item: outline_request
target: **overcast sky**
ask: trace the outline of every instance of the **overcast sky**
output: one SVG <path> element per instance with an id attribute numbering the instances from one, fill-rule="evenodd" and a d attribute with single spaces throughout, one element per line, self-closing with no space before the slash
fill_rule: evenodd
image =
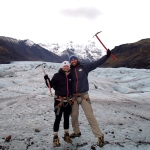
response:
<path id="1" fill-rule="evenodd" d="M 64 44 L 72 40 L 76 44 L 86 44 L 88 40 L 92 40 L 98 43 L 97 39 L 92 36 L 99 31 L 103 31 L 98 35 L 101 40 L 108 48 L 112 49 L 116 46 L 122 44 L 135 42 L 141 39 L 150 38 L 150 9 L 149 0 L 0 0 L 0 36 L 6 36 L 18 39 L 29 39 L 36 43 L 51 43 L 55 42 L 60 44 Z M 99 42 L 100 49 L 102 47 Z"/>

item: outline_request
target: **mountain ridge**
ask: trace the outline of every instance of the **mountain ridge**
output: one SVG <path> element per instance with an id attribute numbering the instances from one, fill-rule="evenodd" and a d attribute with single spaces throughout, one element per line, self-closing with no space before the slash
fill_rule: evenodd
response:
<path id="1" fill-rule="evenodd" d="M 103 56 L 102 52 L 98 47 L 93 41 L 89 41 L 89 42 L 86 46 L 80 45 L 75 44 L 71 41 L 61 46 L 57 43 L 53 43 L 48 46 L 40 44 L 37 44 L 32 41 L 28 39 L 24 40 L 18 40 L 13 38 L 2 36 L 0 36 L 0 63 L 9 63 L 12 61 L 39 61 L 56 62 L 60 63 L 61 62 L 68 59 L 70 55 L 77 55 L 77 56 L 82 63 L 85 63 L 94 61 L 102 57 Z M 150 69 L 150 38 L 146 38 L 148 39 L 142 39 L 136 42 L 132 43 L 123 44 L 118 46 L 116 46 L 110 51 L 116 56 L 117 60 L 116 61 L 111 58 L 111 57 L 103 64 L 99 67 L 109 67 L 116 68 L 121 67 L 134 68 L 143 69 L 141 68 Z"/>
<path id="2" fill-rule="evenodd" d="M 27 43 L 27 40 L 19 40 L 7 37 L 4 37 L 0 36 L 0 62 L 3 63 L 8 63 L 12 61 L 47 61 L 51 60 L 53 62 L 61 62 L 60 57 L 59 57 L 55 54 L 51 52 L 50 52 L 37 44 L 35 44 L 35 43 L 31 45 L 32 44 Z M 59 61 L 56 61 L 57 60 Z"/>
<path id="3" fill-rule="evenodd" d="M 146 38 L 148 39 L 142 39 L 134 43 L 130 43 L 124 44 L 117 46 L 113 49 L 112 48 L 112 53 L 117 57 L 117 61 L 115 61 L 111 58 L 110 58 L 100 67 L 111 67 L 116 68 L 121 67 L 134 68 L 143 69 L 141 68 L 150 69 L 150 38 Z"/>

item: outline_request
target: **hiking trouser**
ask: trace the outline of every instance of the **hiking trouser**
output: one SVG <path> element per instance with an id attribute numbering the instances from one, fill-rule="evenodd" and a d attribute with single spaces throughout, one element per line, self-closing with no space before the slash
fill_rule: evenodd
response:
<path id="1" fill-rule="evenodd" d="M 60 131 L 59 130 L 59 127 L 62 116 L 63 113 L 64 121 L 64 130 L 70 129 L 69 128 L 69 118 L 71 111 L 71 107 L 69 103 L 67 105 L 67 102 L 64 102 L 64 106 L 63 104 L 60 108 L 59 114 L 57 114 L 57 110 L 58 108 L 54 110 L 55 114 L 55 119 L 53 127 L 53 131 L 56 132 Z M 54 108 L 61 102 L 55 99 L 54 106 Z"/>
<path id="2" fill-rule="evenodd" d="M 89 96 L 87 92 L 83 94 L 82 93 L 80 94 L 84 96 L 75 97 L 74 102 L 74 104 L 72 106 L 71 119 L 72 117 L 72 125 L 74 132 L 75 134 L 76 132 L 76 134 L 80 132 L 78 117 L 79 115 L 79 103 L 84 111 L 86 117 L 90 125 L 92 131 L 96 138 L 97 137 L 101 137 L 102 135 L 102 133 L 100 129 L 96 119 L 93 113 L 92 106 L 91 107 Z"/>

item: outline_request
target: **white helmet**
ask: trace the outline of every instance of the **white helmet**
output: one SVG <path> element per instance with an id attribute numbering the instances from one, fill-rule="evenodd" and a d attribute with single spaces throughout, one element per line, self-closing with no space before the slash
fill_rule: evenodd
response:
<path id="1" fill-rule="evenodd" d="M 65 67 L 63 66 L 68 66 L 70 69 L 70 65 L 69 61 L 63 61 L 61 64 L 61 68 Z"/>

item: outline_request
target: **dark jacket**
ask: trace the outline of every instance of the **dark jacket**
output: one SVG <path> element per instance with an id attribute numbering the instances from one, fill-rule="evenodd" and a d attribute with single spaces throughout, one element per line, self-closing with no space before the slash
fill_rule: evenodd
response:
<path id="1" fill-rule="evenodd" d="M 72 87 L 72 93 L 80 93 L 87 92 L 89 90 L 88 75 L 89 72 L 95 69 L 104 63 L 109 57 L 105 56 L 102 57 L 102 58 L 94 62 L 89 63 L 85 64 L 82 64 L 81 66 L 80 61 L 76 67 L 75 67 L 71 65 L 71 71 Z"/>
<path id="2" fill-rule="evenodd" d="M 60 69 L 57 74 L 56 72 L 50 81 L 50 85 L 55 91 L 55 95 L 65 97 L 69 97 L 71 94 L 71 89 L 70 91 L 71 87 L 71 77 L 70 73 L 69 75 L 66 75 L 64 71 L 61 69 Z"/>

